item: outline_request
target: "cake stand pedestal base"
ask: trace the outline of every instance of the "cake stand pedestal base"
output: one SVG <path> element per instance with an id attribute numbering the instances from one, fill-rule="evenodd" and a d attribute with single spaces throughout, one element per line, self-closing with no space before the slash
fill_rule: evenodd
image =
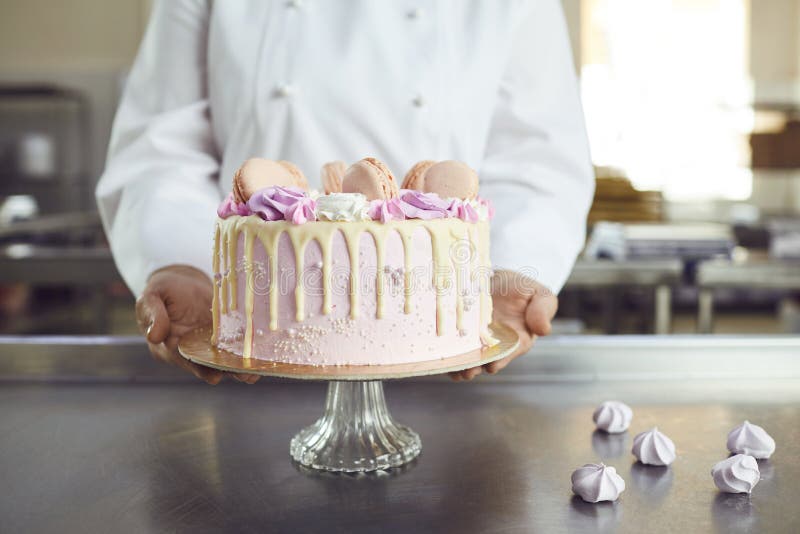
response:
<path id="1" fill-rule="evenodd" d="M 385 402 L 382 380 L 398 379 L 447 373 L 484 365 L 510 355 L 519 345 L 518 335 L 512 328 L 500 323 L 491 323 L 490 330 L 497 343 L 461 354 L 441 359 L 385 365 L 361 365 L 315 366 L 246 358 L 219 348 L 211 340 L 211 329 L 203 327 L 188 333 L 181 338 L 178 348 L 182 356 L 195 363 L 224 371 L 305 380 L 323 380 L 329 382 L 324 414 L 317 422 L 301 431 L 290 441 L 290 456 L 301 465 L 313 469 L 337 472 L 365 472 L 399 467 L 416 458 L 421 450 L 421 440 L 414 431 L 393 421 Z"/>
<path id="2" fill-rule="evenodd" d="M 320 470 L 343 472 L 362 472 L 388 469 L 406 464 L 418 456 L 421 450 L 421 440 L 414 431 L 393 421 L 386 404 L 382 381 L 331 381 L 328 387 L 324 414 L 317 422 L 299 432 L 290 442 L 290 454 L 295 461 L 307 467 Z"/>

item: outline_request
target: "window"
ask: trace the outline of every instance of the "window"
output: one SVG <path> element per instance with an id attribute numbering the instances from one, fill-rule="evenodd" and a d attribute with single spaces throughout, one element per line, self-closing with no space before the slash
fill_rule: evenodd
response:
<path id="1" fill-rule="evenodd" d="M 748 68 L 747 0 L 583 0 L 581 10 L 581 86 L 594 164 L 621 168 L 638 188 L 662 190 L 670 200 L 725 199 L 739 200 L 750 197 L 753 176 L 749 168 L 748 134 L 753 125 L 752 92 Z"/>

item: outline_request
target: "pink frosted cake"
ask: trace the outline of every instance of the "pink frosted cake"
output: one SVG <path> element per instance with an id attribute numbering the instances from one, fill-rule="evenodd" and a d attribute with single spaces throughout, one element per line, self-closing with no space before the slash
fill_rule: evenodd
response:
<path id="1" fill-rule="evenodd" d="M 459 162 L 420 162 L 408 173 L 400 190 L 384 164 L 368 157 L 347 169 L 339 162 L 323 167 L 324 196 L 304 191 L 305 177 L 290 163 L 249 159 L 234 178 L 234 192 L 221 204 L 214 242 L 213 344 L 247 358 L 314 365 L 391 364 L 445 358 L 479 348 L 491 339 L 488 328 L 491 317 L 489 242 L 490 205 L 477 197 L 477 175 Z"/>

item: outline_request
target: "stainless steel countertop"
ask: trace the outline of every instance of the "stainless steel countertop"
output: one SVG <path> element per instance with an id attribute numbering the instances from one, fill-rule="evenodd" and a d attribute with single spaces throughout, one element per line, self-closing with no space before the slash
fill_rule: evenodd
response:
<path id="1" fill-rule="evenodd" d="M 80 286 L 98 286 L 121 280 L 108 247 L 47 246 L 18 243 L 0 247 L 0 282 L 8 283 L 19 282 L 44 285 L 70 284 Z"/>
<path id="2" fill-rule="evenodd" d="M 287 445 L 292 435 L 321 414 L 325 385 L 264 381 L 254 386 L 228 382 L 214 388 L 162 376 L 162 382 L 123 383 L 116 378 L 49 383 L 6 377 L 0 385 L 0 496 L 0 532 L 158 532 L 167 531 L 296 532 L 534 532 L 787 532 L 800 530 L 800 509 L 793 500 L 800 487 L 800 378 L 744 379 L 729 375 L 710 378 L 647 380 L 647 374 L 606 373 L 625 361 L 662 359 L 682 351 L 701 361 L 727 349 L 697 350 L 708 338 L 684 339 L 670 349 L 639 339 L 596 339 L 596 375 L 553 381 L 545 374 L 526 374 L 570 353 L 576 363 L 591 352 L 591 344 L 555 338 L 505 373 L 466 384 L 435 380 L 409 380 L 386 383 L 387 399 L 396 419 L 418 431 L 423 439 L 423 455 L 403 470 L 360 476 L 338 475 L 304 471 L 290 462 Z M 709 474 L 712 465 L 726 456 L 726 432 L 746 418 L 763 426 L 775 437 L 779 448 L 771 460 L 761 463 L 762 480 L 751 496 L 718 494 Z M 617 504 L 589 505 L 571 496 L 569 475 L 578 465 L 602 460 L 616 467 L 628 485 Z M 669 469 L 638 466 L 629 453 L 633 434 L 656 425 L 675 440 L 680 457 Z M 765 339 L 726 343 L 739 362 L 788 366 L 785 355 L 796 354 L 797 339 Z M 593 432 L 591 413 L 598 402 L 614 397 L 634 407 L 634 422 L 629 432 L 617 438 Z M 11 342 L 0 346 L 0 360 L 14 360 Z M 111 354 L 107 360 L 121 373 L 125 371 Z M 616 354 L 616 365 L 603 367 Z"/>
<path id="3" fill-rule="evenodd" d="M 800 511 L 795 502 L 800 476 L 799 388 L 796 382 L 678 385 L 674 383 L 496 384 L 486 380 L 471 384 L 400 382 L 387 385 L 387 396 L 397 419 L 415 428 L 423 437 L 422 457 L 403 471 L 361 476 L 331 475 L 300 470 L 290 462 L 287 449 L 290 436 L 320 415 L 324 389 L 321 384 L 227 384 L 216 388 L 184 385 L 4 385 L 0 391 L 3 495 L 0 499 L 0 530 L 7 532 L 149 532 L 223 530 L 232 532 L 301 531 L 491 532 L 640 531 L 645 524 L 649 532 L 787 532 L 800 527 Z M 746 417 L 770 430 L 779 445 L 773 460 L 762 464 L 763 478 L 751 497 L 718 494 L 709 475 L 710 466 L 725 456 L 725 432 Z M 629 486 L 617 504 L 588 505 L 570 496 L 569 474 L 582 463 L 603 460 L 617 467 Z M 645 468 L 631 463 L 631 434 L 656 424 L 676 441 L 680 456 L 670 469 Z M 622 398 L 635 408 L 633 430 L 619 439 L 592 433 L 591 415 L 594 404 L 609 397 Z"/>
<path id="4" fill-rule="evenodd" d="M 547 381 L 620 380 L 682 380 L 704 378 L 722 379 L 753 378 L 800 378 L 800 336 L 670 335 L 637 335 L 633 336 L 551 336 L 539 339 L 529 354 L 514 361 L 507 371 L 493 377 L 493 381 Z M 149 358 L 143 338 L 139 336 L 0 336 L 0 382 L 39 381 L 43 382 L 86 381 L 148 382 L 157 381 L 191 381 L 196 380 L 173 367 L 157 364 Z"/>
<path id="5" fill-rule="evenodd" d="M 800 261 L 796 260 L 765 258 L 757 258 L 744 261 L 714 260 L 703 261 L 698 265 L 696 279 L 698 287 L 703 288 L 778 289 L 795 290 L 800 288 Z"/>
<path id="6" fill-rule="evenodd" d="M 621 286 L 639 286 L 674 285 L 679 282 L 683 271 L 683 262 L 679 259 L 628 260 L 624 261 L 600 260 L 592 260 L 580 257 L 576 262 L 565 285 L 566 288 L 591 288 Z"/>

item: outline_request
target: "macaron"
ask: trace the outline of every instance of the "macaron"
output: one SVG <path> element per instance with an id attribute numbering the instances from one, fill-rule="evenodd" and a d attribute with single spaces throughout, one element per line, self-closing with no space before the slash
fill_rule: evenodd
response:
<path id="1" fill-rule="evenodd" d="M 405 175 L 401 188 L 404 189 L 412 189 L 422 191 L 423 187 L 425 173 L 430 167 L 436 164 L 436 161 L 432 160 L 422 160 L 414 165 Z"/>
<path id="2" fill-rule="evenodd" d="M 296 186 L 306 191 L 308 190 L 308 183 L 306 178 L 300 169 L 295 165 L 291 162 L 285 160 L 281 160 L 277 162 L 286 169 L 294 177 Z"/>
<path id="3" fill-rule="evenodd" d="M 234 200 L 239 203 L 246 202 L 256 191 L 270 186 L 295 187 L 308 187 L 301 172 L 295 166 L 288 162 L 281 162 L 260 158 L 251 158 L 244 162 L 234 175 L 233 182 L 233 190 Z"/>
<path id="4" fill-rule="evenodd" d="M 445 160 L 431 166 L 424 172 L 422 182 L 422 191 L 437 194 L 442 198 L 474 199 L 478 195 L 479 182 L 477 173 L 463 162 L 451 160 Z"/>
<path id="5" fill-rule="evenodd" d="M 342 180 L 347 168 L 346 164 L 341 161 L 335 161 L 324 164 L 321 170 L 321 181 L 325 194 L 338 193 L 342 193 Z"/>
<path id="6" fill-rule="evenodd" d="M 390 199 L 398 196 L 398 188 L 393 175 L 386 165 L 377 159 L 372 157 L 362 159 L 349 167 L 342 178 L 342 193 L 360 193 L 366 196 L 367 200 Z"/>

